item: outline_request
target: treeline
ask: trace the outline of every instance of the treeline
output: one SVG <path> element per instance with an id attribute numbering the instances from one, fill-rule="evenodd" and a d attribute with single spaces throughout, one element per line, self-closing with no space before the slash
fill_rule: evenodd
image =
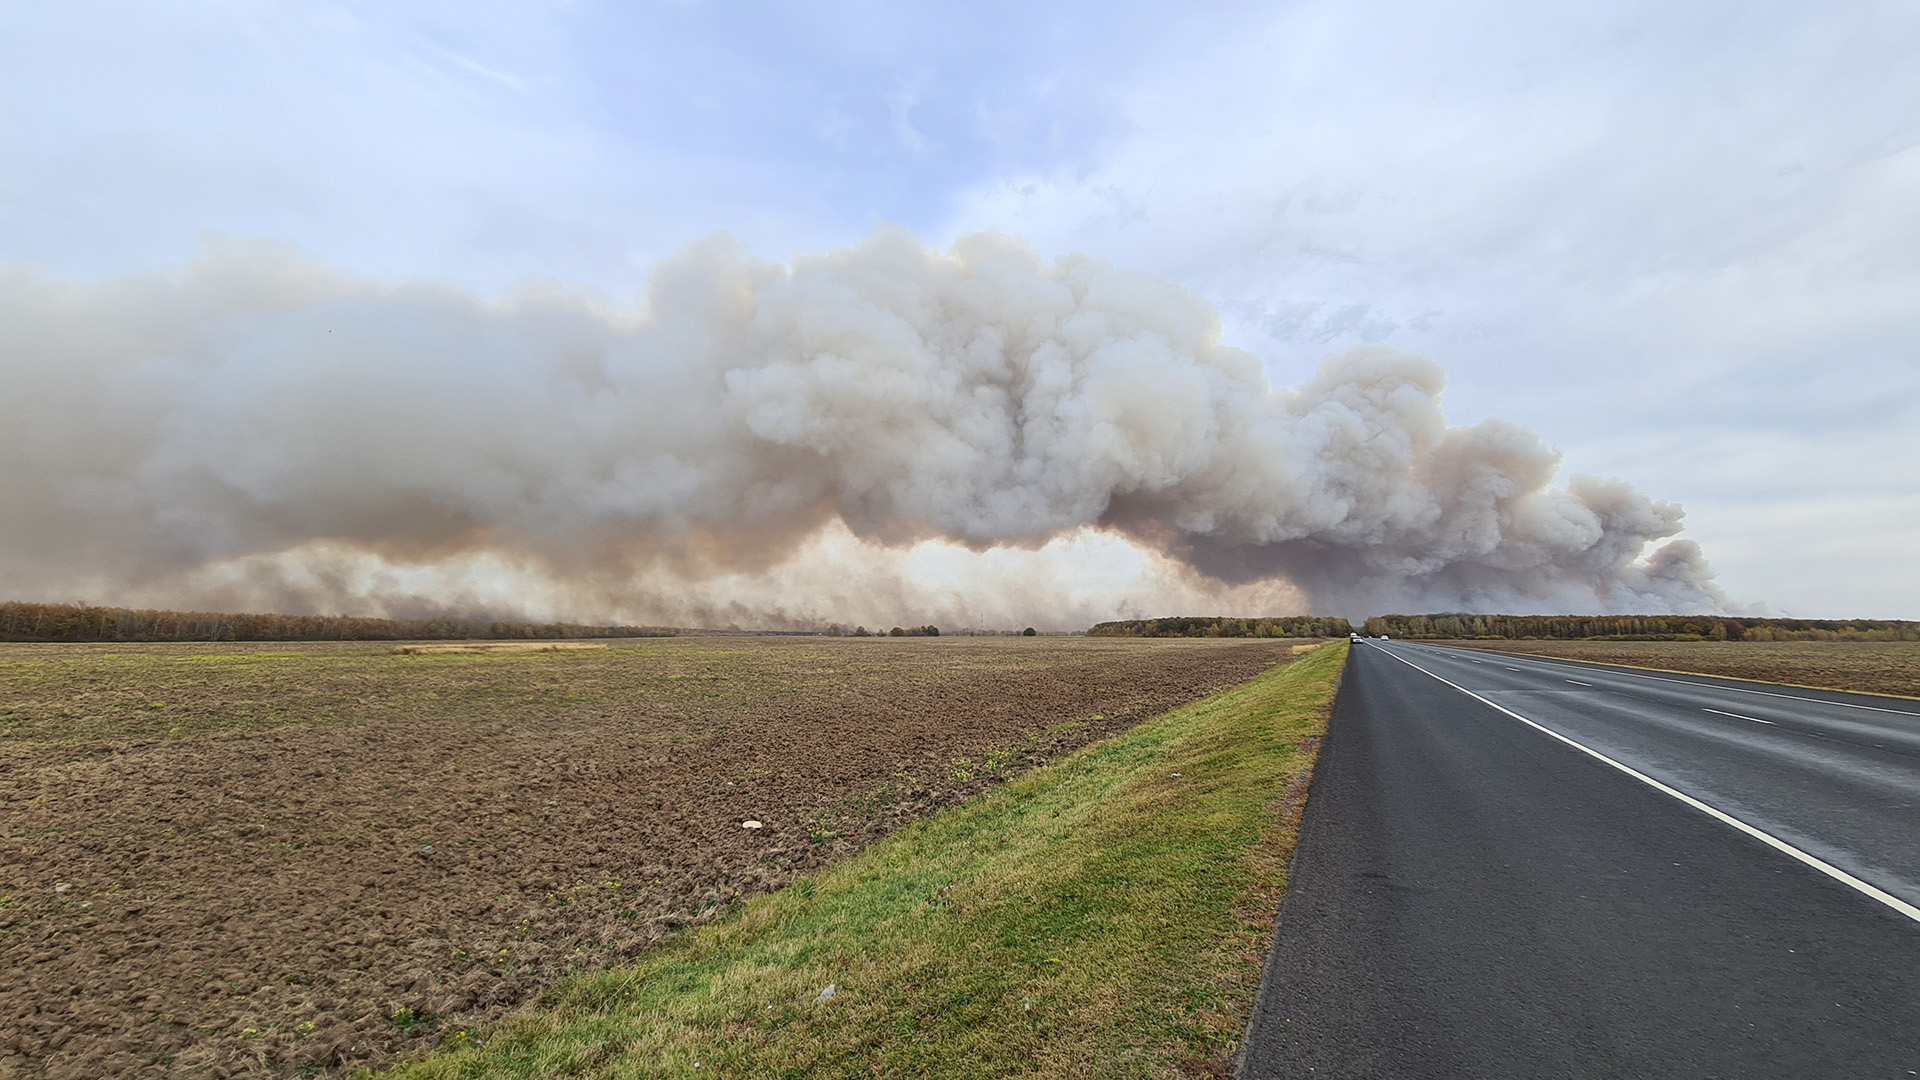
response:
<path id="1" fill-rule="evenodd" d="M 1289 638 L 1324 637 L 1345 637 L 1353 631 L 1347 619 L 1307 616 L 1289 617 L 1237 618 L 1225 617 L 1174 617 L 1139 620 L 1125 620 L 1099 623 L 1087 631 L 1089 636 L 1142 637 L 1284 637 Z"/>
<path id="2" fill-rule="evenodd" d="M 887 631 L 869 630 L 862 625 L 849 630 L 838 624 L 832 624 L 824 632 L 825 636 L 847 636 L 858 637 L 889 636 L 894 637 L 917 636 L 937 637 L 941 635 L 940 629 L 932 624 L 906 628 L 896 626 Z"/>
<path id="3" fill-rule="evenodd" d="M 1530 616 L 1447 613 L 1443 614 L 1374 616 L 1365 621 L 1365 634 L 1420 639 L 1476 639 L 1792 641 L 1920 641 L 1920 622 L 1893 620 L 1822 620 L 1704 616 Z"/>
<path id="4" fill-rule="evenodd" d="M 594 626 L 566 623 L 535 624 L 448 617 L 412 620 L 333 616 L 312 616 L 161 611 L 14 602 L 0 603 L 0 641 L 22 642 L 305 641 L 460 640 L 485 639 L 505 640 L 673 636 L 672 629 L 628 626 Z"/>

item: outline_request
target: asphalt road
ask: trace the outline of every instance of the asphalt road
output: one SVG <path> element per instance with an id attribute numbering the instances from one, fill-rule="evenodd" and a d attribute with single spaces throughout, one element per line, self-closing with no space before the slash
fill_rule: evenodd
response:
<path id="1" fill-rule="evenodd" d="M 1920 1077 L 1920 703 L 1405 644 L 1368 642 L 1355 648 L 1323 747 L 1276 940 L 1247 1037 L 1244 1077 Z"/>

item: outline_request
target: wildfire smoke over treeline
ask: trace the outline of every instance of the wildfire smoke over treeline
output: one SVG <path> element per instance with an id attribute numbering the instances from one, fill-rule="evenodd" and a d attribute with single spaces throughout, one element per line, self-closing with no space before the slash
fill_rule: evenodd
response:
<path id="1" fill-rule="evenodd" d="M 1325 618 L 1308 616 L 1251 618 L 1192 616 L 1103 622 L 1089 629 L 1088 636 L 1135 637 L 1227 637 L 1344 637 L 1352 632 L 1352 625 L 1345 618 Z"/>
<path id="2" fill-rule="evenodd" d="M 1214 306 L 1174 284 L 1076 254 L 1048 261 L 1015 237 L 977 233 L 940 252 L 897 229 L 850 247 L 775 264 L 719 238 L 654 267 L 643 296 L 618 301 L 556 284 L 491 300 L 448 285 L 364 278 L 279 247 L 223 243 L 178 271 L 79 283 L 24 270 L 0 271 L 0 594 L 51 602 L 104 597 L 124 605 L 408 614 L 507 608 L 612 622 L 806 626 L 853 618 L 1061 628 L 1152 610 L 1293 611 L 1478 610 L 1720 611 L 1726 604 L 1699 549 L 1678 535 L 1683 512 L 1616 479 L 1558 475 L 1561 457 L 1534 433 L 1499 419 L 1450 427 L 1440 405 L 1446 374 L 1433 359 L 1372 345 L 1329 358 L 1297 387 L 1272 384 L 1259 358 L 1225 343 Z M 1132 584 L 1118 589 L 1105 566 L 1069 600 L 1067 579 L 1089 562 L 1046 554 L 1083 539 L 1132 552 Z M 957 554 L 932 574 L 895 556 L 929 545 Z"/>

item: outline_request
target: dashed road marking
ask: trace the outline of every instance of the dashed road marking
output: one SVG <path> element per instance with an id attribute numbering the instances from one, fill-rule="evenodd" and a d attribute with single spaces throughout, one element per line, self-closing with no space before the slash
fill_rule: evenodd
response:
<path id="1" fill-rule="evenodd" d="M 1749 721 L 1762 724 L 1773 726 L 1776 722 L 1762 719 L 1709 708 L 1707 708 L 1702 711 L 1715 714 Z"/>

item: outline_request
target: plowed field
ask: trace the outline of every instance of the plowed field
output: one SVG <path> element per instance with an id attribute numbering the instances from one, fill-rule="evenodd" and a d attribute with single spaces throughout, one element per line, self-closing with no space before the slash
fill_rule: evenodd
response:
<path id="1" fill-rule="evenodd" d="M 609 650 L 397 656 L 377 645 L 0 645 L 0 1071 L 21 1076 L 289 1076 L 372 1063 L 472 1030 L 568 973 L 620 961 L 681 926 L 848 853 L 906 821 L 1053 755 L 1249 677 L 1288 655 L 1288 642 L 1079 639 L 851 639 L 686 638 L 612 642 Z"/>
<path id="2" fill-rule="evenodd" d="M 1473 641 L 1436 643 L 1732 678 L 1854 691 L 1920 697 L 1920 642 L 1737 642 Z"/>

